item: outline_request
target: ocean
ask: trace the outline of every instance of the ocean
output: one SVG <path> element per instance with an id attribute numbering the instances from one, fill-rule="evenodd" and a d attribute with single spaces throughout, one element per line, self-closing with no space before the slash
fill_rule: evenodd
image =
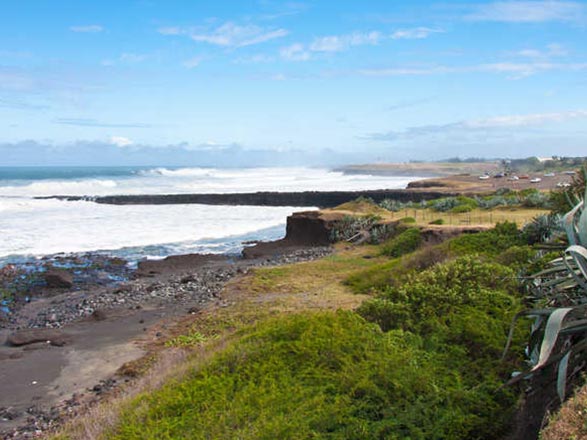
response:
<path id="1" fill-rule="evenodd" d="M 60 253 L 94 252 L 123 257 L 132 261 L 193 252 L 208 253 L 240 253 L 244 242 L 254 240 L 274 240 L 284 237 L 286 217 L 296 211 L 316 209 L 312 207 L 276 207 L 185 205 L 112 205 L 98 204 L 91 201 L 68 201 L 53 199 L 34 199 L 40 196 L 66 195 L 91 196 L 137 194 L 226 193 L 266 191 L 357 190 L 404 188 L 414 177 L 398 177 L 363 175 L 350 175 L 326 169 L 306 168 L 259 168 L 237 169 L 202 168 L 113 167 L 0 167 L 0 267 L 10 262 L 19 262 Z"/>

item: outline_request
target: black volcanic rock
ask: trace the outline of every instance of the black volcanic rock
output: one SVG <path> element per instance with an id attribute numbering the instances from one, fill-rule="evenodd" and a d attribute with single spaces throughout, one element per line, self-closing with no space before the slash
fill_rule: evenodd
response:
<path id="1" fill-rule="evenodd" d="M 179 204 L 235 205 L 278 206 L 308 207 L 313 206 L 320 208 L 334 207 L 360 197 L 372 198 L 376 203 L 386 199 L 398 200 L 403 202 L 412 201 L 417 202 L 442 197 L 453 196 L 457 193 L 426 191 L 409 191 L 401 189 L 383 189 L 381 190 L 355 191 L 333 191 L 323 192 L 317 191 L 295 192 L 266 192 L 244 193 L 206 194 L 174 194 L 152 195 L 127 195 L 90 197 L 86 196 L 65 196 L 61 195 L 36 197 L 40 199 L 53 198 L 70 201 L 89 200 L 97 203 L 121 205 L 146 205 Z"/>
<path id="2" fill-rule="evenodd" d="M 49 288 L 71 288 L 73 285 L 73 279 L 72 275 L 68 272 L 64 270 L 60 269 L 53 269 L 49 269 L 44 275 L 44 278 Z"/>

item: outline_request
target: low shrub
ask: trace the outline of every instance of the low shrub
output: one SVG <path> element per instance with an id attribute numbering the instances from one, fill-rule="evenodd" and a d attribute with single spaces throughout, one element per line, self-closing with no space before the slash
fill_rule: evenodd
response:
<path id="1" fill-rule="evenodd" d="M 465 213 L 473 211 L 474 207 L 469 205 L 458 205 L 456 206 L 449 211 L 452 213 Z"/>
<path id="2" fill-rule="evenodd" d="M 508 249 L 513 246 L 521 246 L 526 244 L 523 234 L 517 229 L 517 225 L 512 222 L 505 222 L 496 224 L 494 229 L 477 233 L 469 234 L 464 234 L 453 239 L 448 242 L 448 250 L 455 255 L 461 255 L 480 254 L 490 256 L 494 256 Z"/>
<path id="3" fill-rule="evenodd" d="M 536 250 L 535 250 L 529 246 L 513 246 L 501 253 L 495 257 L 495 261 L 500 264 L 514 268 L 520 268 L 528 266 L 536 256 Z"/>
<path id="4" fill-rule="evenodd" d="M 381 254 L 395 258 L 399 257 L 408 253 L 412 252 L 418 248 L 422 242 L 422 238 L 420 230 L 417 228 L 410 228 L 393 238 L 384 243 L 381 249 Z"/>
<path id="5" fill-rule="evenodd" d="M 429 268 L 438 263 L 443 262 L 450 258 L 450 255 L 444 243 L 437 245 L 424 247 L 411 253 L 382 264 L 378 264 L 367 269 L 358 271 L 348 277 L 343 283 L 350 287 L 353 293 L 362 294 L 376 294 L 391 286 L 396 286 L 403 282 L 408 275 L 414 271 L 421 271 Z"/>
<path id="6" fill-rule="evenodd" d="M 400 221 L 407 224 L 412 224 L 416 223 L 416 219 L 413 217 L 408 216 L 401 218 Z"/>
<path id="7" fill-rule="evenodd" d="M 431 225 L 442 225 L 446 222 L 441 218 L 437 219 L 436 219 L 428 223 Z"/>
<path id="8" fill-rule="evenodd" d="M 448 346 L 446 353 L 426 350 L 420 336 L 398 330 L 385 333 L 351 311 L 289 316 L 264 321 L 239 333 L 239 338 L 200 370 L 194 370 L 183 379 L 175 381 L 152 393 L 140 396 L 123 414 L 118 427 L 107 437 L 114 440 L 187 438 L 198 439 L 249 439 L 322 438 L 327 439 L 404 438 L 418 439 L 439 438 L 466 439 L 497 438 L 504 433 L 514 395 L 508 389 L 500 389 L 500 380 L 495 367 L 486 364 L 480 369 L 467 367 L 467 361 L 459 368 L 455 365 L 464 360 L 462 352 Z M 479 369 L 478 380 L 471 379 Z"/>

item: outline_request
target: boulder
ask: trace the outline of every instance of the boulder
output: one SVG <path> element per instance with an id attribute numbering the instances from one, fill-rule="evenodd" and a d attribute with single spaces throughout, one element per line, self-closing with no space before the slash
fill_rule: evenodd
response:
<path id="1" fill-rule="evenodd" d="M 73 285 L 73 276 L 68 272 L 64 270 L 60 269 L 55 269 L 51 268 L 44 274 L 44 278 L 49 288 L 71 288 Z"/>
<path id="2" fill-rule="evenodd" d="M 56 346 L 64 346 L 68 341 L 70 337 L 62 332 L 62 331 L 54 329 L 25 329 L 21 330 L 18 330 L 7 337 L 7 345 L 18 346 L 22 346 L 40 342 L 45 342 L 49 341 L 50 344 Z"/>

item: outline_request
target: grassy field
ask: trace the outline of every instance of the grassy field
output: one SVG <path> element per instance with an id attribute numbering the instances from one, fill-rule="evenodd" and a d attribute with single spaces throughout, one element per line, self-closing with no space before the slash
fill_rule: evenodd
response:
<path id="1" fill-rule="evenodd" d="M 468 212 L 459 213 L 451 212 L 441 212 L 428 208 L 414 208 L 402 209 L 396 212 L 384 209 L 365 200 L 358 200 L 349 202 L 332 209 L 324 209 L 322 213 L 342 213 L 346 215 L 366 215 L 375 216 L 385 221 L 396 221 L 405 218 L 413 218 L 418 226 L 425 226 L 440 219 L 444 225 L 459 226 L 473 226 L 477 225 L 492 226 L 498 223 L 507 221 L 516 223 L 520 228 L 537 216 L 549 213 L 547 209 L 528 208 L 516 206 L 500 207 L 489 209 L 476 208 Z"/>
<path id="2" fill-rule="evenodd" d="M 445 225 L 452 225 L 456 226 L 467 225 L 494 225 L 498 223 L 507 221 L 514 222 L 520 227 L 529 222 L 536 216 L 548 213 L 548 210 L 536 209 L 508 208 L 487 210 L 476 209 L 470 212 L 464 213 L 436 212 L 429 209 L 407 209 L 394 213 L 389 216 L 392 219 L 400 219 L 404 217 L 413 217 L 418 225 L 425 225 L 436 220 L 441 219 Z"/>

